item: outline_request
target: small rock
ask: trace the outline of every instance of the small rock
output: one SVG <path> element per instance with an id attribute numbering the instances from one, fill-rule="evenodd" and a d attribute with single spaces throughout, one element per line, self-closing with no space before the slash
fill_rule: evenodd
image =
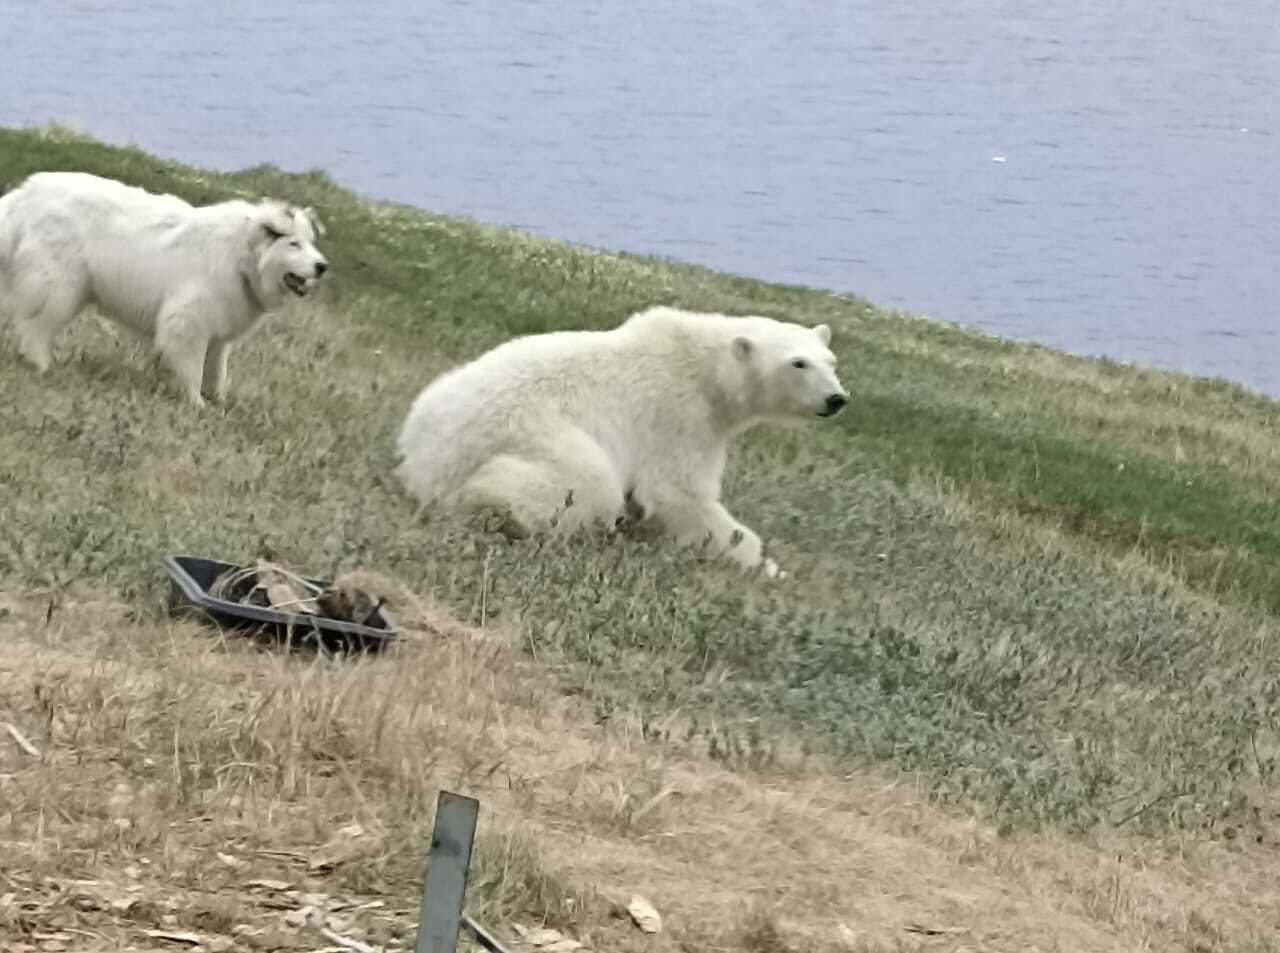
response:
<path id="1" fill-rule="evenodd" d="M 333 838 L 315 852 L 308 862 L 308 867 L 311 872 L 325 872 L 346 863 L 363 858 L 376 848 L 376 843 L 359 824 L 351 824 L 338 830 Z"/>
<path id="2" fill-rule="evenodd" d="M 542 928 L 530 931 L 523 936 L 526 942 L 544 953 L 571 953 L 582 948 L 582 944 L 553 929 L 547 928 Z"/>
<path id="3" fill-rule="evenodd" d="M 337 914 L 328 914 L 324 919 L 324 924 L 331 930 L 338 933 L 345 933 L 352 929 L 354 922 L 353 918 L 345 915 Z"/>
<path id="4" fill-rule="evenodd" d="M 287 882 L 270 879 L 256 879 L 245 882 L 245 887 L 257 887 L 268 890 L 277 891 L 284 891 L 289 889 L 291 885 Z"/>
<path id="5" fill-rule="evenodd" d="M 144 932 L 148 937 L 174 943 L 184 944 L 192 946 L 202 946 L 205 942 L 205 938 L 193 932 L 181 931 L 146 930 Z"/>
<path id="6" fill-rule="evenodd" d="M 661 932 L 662 926 L 661 916 L 647 899 L 639 895 L 633 895 L 627 906 L 627 910 L 633 921 L 641 931 L 650 934 L 656 934 Z"/>

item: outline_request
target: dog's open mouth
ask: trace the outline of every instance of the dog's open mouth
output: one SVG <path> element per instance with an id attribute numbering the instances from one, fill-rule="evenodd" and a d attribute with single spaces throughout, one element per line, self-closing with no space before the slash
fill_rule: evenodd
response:
<path id="1" fill-rule="evenodd" d="M 284 275 L 283 282 L 294 294 L 300 297 L 304 297 L 308 292 L 306 279 L 292 273 L 288 273 Z"/>

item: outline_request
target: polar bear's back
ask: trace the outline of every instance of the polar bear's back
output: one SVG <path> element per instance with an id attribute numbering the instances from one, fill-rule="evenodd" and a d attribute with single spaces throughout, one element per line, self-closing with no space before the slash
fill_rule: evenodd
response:
<path id="1" fill-rule="evenodd" d="M 468 363 L 441 374 L 420 396 L 417 402 L 423 405 L 437 403 L 458 407 L 472 407 L 477 414 L 493 415 L 501 410 L 511 417 L 519 417 L 523 411 L 550 401 L 562 404 L 584 394 L 597 392 L 597 385 L 608 380 L 609 352 L 616 350 L 616 336 L 611 332 L 566 331 L 525 336 L 505 342 Z"/>

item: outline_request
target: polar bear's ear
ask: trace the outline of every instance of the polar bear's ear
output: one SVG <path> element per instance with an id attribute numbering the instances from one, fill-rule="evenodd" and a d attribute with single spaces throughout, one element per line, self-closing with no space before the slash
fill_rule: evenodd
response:
<path id="1" fill-rule="evenodd" d="M 817 325 L 813 330 L 824 346 L 829 344 L 831 340 L 831 331 L 829 326 L 825 324 Z"/>
<path id="2" fill-rule="evenodd" d="M 733 350 L 735 355 L 740 359 L 745 359 L 751 354 L 754 349 L 754 344 L 747 336 L 737 336 L 733 342 Z"/>

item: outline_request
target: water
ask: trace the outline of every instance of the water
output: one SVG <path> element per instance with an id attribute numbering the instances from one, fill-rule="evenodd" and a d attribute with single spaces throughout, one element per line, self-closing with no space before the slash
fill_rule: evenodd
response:
<path id="1" fill-rule="evenodd" d="M 112 141 L 131 142 L 166 156 L 227 170 L 267 161 L 295 169 L 321 167 L 357 191 L 604 247 L 660 254 L 755 276 L 861 293 L 879 302 L 1077 351 L 1226 377 L 1280 395 L 1280 370 L 1273 359 L 1280 242 L 1280 11 L 1271 0 L 1082 0 L 1077 5 L 980 0 L 691 3 L 681 0 L 581 5 L 553 0 L 356 4 L 309 0 L 190 2 L 0 0 L 0 125 L 62 120 Z"/>

